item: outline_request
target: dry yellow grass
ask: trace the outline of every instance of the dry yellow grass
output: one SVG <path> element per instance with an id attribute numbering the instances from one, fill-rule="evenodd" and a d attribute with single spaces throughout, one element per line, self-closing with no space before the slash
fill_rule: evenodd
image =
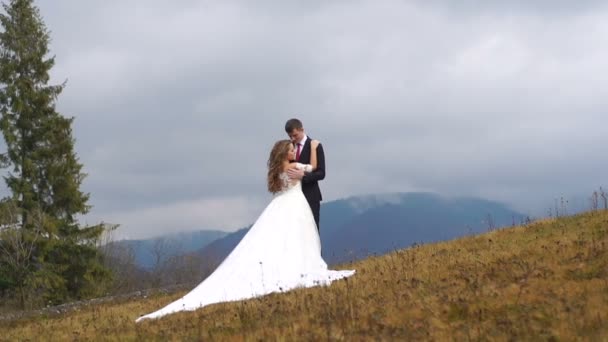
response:
<path id="1" fill-rule="evenodd" d="M 52 318 L 43 317 L 0 323 L 0 340 L 20 341 L 59 340 L 221 340 L 239 341 L 260 340 L 385 340 L 575 340 L 608 341 L 608 212 L 604 211 L 533 223 L 527 226 L 504 229 L 447 242 L 425 245 L 397 251 L 388 255 L 370 258 L 344 267 L 357 269 L 357 274 L 349 280 L 337 282 L 329 287 L 297 290 L 284 294 L 275 294 L 247 301 L 214 305 L 193 312 L 174 314 L 162 319 L 135 324 L 134 320 L 140 315 L 157 309 L 184 294 L 162 295 L 137 301 L 104 304 Z"/>

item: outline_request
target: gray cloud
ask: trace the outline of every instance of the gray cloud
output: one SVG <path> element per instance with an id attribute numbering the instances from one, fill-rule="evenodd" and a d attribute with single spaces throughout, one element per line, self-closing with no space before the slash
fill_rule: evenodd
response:
<path id="1" fill-rule="evenodd" d="M 95 207 L 85 220 L 122 223 L 122 236 L 145 237 L 166 231 L 208 228 L 235 229 L 252 222 L 271 197 L 265 192 L 265 162 L 272 142 L 284 138 L 283 123 L 291 116 L 301 117 L 309 134 L 323 141 L 328 159 L 328 177 L 321 185 L 327 200 L 367 193 L 424 190 L 450 195 L 481 196 L 504 201 L 523 211 L 538 215 L 560 195 L 580 198 L 606 182 L 605 172 L 608 162 L 600 157 L 608 138 L 600 117 L 608 104 L 607 63 L 608 10 L 603 2 L 535 1 L 384 1 L 260 1 L 182 1 L 175 3 L 156 1 L 95 1 L 41 0 L 41 11 L 53 37 L 52 50 L 58 60 L 52 76 L 56 83 L 68 79 L 68 85 L 57 106 L 61 112 L 74 117 L 78 153 L 89 175 L 84 184 Z"/>

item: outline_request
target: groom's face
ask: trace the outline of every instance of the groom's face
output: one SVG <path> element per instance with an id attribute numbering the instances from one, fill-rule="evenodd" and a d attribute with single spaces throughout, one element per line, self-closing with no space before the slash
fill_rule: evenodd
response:
<path id="1" fill-rule="evenodd" d="M 288 135 L 292 142 L 295 144 L 299 142 L 303 139 L 304 135 L 304 129 L 302 128 L 297 128 L 293 130 L 288 134 Z"/>

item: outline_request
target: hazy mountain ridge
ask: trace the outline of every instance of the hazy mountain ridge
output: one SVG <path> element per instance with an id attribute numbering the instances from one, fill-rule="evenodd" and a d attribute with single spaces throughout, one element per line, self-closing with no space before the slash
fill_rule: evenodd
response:
<path id="1" fill-rule="evenodd" d="M 331 263 L 360 259 L 371 254 L 383 254 L 392 250 L 409 246 L 415 243 L 426 243 L 445 240 L 469 234 L 478 233 L 493 228 L 522 222 L 524 216 L 497 202 L 473 198 L 445 198 L 431 193 L 409 193 L 392 196 L 390 201 L 378 202 L 378 206 L 370 208 L 338 226 L 327 226 L 323 243 L 323 253 L 326 260 Z"/>
<path id="2" fill-rule="evenodd" d="M 468 234 L 477 233 L 497 227 L 520 223 L 525 216 L 498 202 L 475 198 L 449 198 L 431 193 L 388 193 L 359 196 L 323 203 L 321 213 L 321 235 L 323 256 L 330 263 L 335 263 L 360 259 L 371 254 L 382 254 L 395 249 L 409 246 L 415 243 L 425 243 L 450 239 Z M 247 232 L 247 227 L 218 240 L 199 250 L 197 254 L 216 262 L 223 260 Z"/>
<path id="3" fill-rule="evenodd" d="M 210 243 L 222 238 L 230 234 L 229 232 L 214 230 L 199 230 L 199 231 L 171 233 L 149 239 L 127 240 L 120 240 L 112 243 L 118 246 L 128 248 L 133 251 L 136 266 L 148 269 L 155 266 L 156 261 L 156 256 L 160 256 L 162 260 L 170 256 L 192 253 L 206 246 Z"/>

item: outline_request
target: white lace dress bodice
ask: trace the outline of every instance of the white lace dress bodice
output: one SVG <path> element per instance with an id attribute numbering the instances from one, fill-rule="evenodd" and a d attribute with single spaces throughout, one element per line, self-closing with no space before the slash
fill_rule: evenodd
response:
<path id="1" fill-rule="evenodd" d="M 301 188 L 301 181 L 297 180 L 291 180 L 288 175 L 287 172 L 282 172 L 279 176 L 279 177 L 282 182 L 282 190 L 278 193 L 277 194 L 279 195 L 284 193 L 287 191 L 291 190 L 295 187 L 302 189 Z M 305 172 L 309 172 L 312 171 L 312 166 L 308 164 L 296 163 L 295 165 L 297 169 L 304 170 Z"/>

